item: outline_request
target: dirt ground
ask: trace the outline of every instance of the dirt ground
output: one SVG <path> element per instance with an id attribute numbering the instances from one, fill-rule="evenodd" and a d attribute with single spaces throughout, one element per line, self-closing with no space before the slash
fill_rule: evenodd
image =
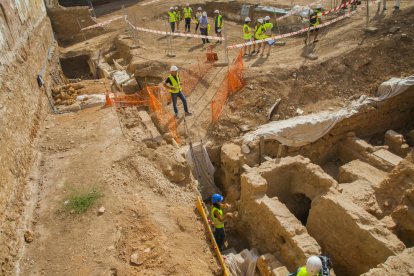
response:
<path id="1" fill-rule="evenodd" d="M 40 184 L 37 199 L 33 199 L 37 207 L 33 221 L 34 241 L 26 246 L 18 269 L 23 275 L 219 275 L 221 271 L 214 257 L 202 223 L 195 209 L 194 200 L 198 194 L 191 175 L 174 175 L 174 167 L 182 171 L 189 170 L 176 155 L 177 148 L 160 141 L 157 148 L 145 142 L 148 137 L 139 120 L 139 108 L 128 108 L 124 113 L 116 112 L 115 108 L 93 108 L 70 114 L 48 115 L 36 149 L 38 158 L 32 170 L 32 185 Z M 364 11 L 320 32 L 320 42 L 315 46 L 316 61 L 303 58 L 303 36 L 286 39 L 286 46 L 273 48 L 269 58 L 252 57 L 245 60 L 247 86 L 229 99 L 219 122 L 212 126 L 210 104 L 226 72 L 227 66 L 213 67 L 188 98 L 190 110 L 193 114 L 187 121 L 193 140 L 211 140 L 222 142 L 243 134 L 236 126 L 247 125 L 253 128 L 266 122 L 267 110 L 278 98 L 282 99 L 276 120 L 295 116 L 298 107 L 307 113 L 328 109 L 335 109 L 363 94 L 374 95 L 379 84 L 390 77 L 411 75 L 414 69 L 412 44 L 414 9 L 407 7 L 394 16 L 390 11 L 375 18 L 371 24 L 379 28 L 378 33 L 366 35 L 363 31 Z M 204 54 L 207 49 L 199 39 L 173 38 L 175 58 L 166 57 L 167 48 L 166 37 L 145 33 L 137 33 L 140 46 L 137 56 L 149 62 L 157 61 L 187 69 L 198 55 Z M 164 30 L 163 14 L 175 1 L 147 0 L 128 7 L 127 12 L 137 26 Z M 120 21 L 107 27 L 110 32 L 60 50 L 63 55 L 79 51 L 92 53 L 104 48 L 110 48 L 120 34 L 125 32 L 125 25 Z M 93 207 L 84 214 L 75 214 L 67 211 L 64 204 L 71 189 L 87 189 L 92 187 L 98 189 L 103 195 Z M 240 23 L 226 22 L 229 44 L 240 42 Z M 225 43 L 214 47 L 221 61 L 226 61 Z M 184 145 L 187 140 L 182 118 L 177 126 Z M 130 256 L 137 252 L 142 265 L 130 264 Z M 124 12 L 120 10 L 97 18 L 100 22 Z M 98 83 L 95 88 L 85 89 L 85 93 L 94 93 L 102 88 Z M 290 6 L 290 0 L 269 2 Z M 229 51 L 230 61 L 237 55 L 238 51 Z M 173 160 L 170 168 L 160 160 Z M 390 32 L 391 26 L 399 26 L 398 32 Z M 103 205 L 105 212 L 98 216 L 98 210 Z M 159 73 L 165 79 L 168 75 L 168 71 Z M 406 41 L 403 32 L 412 40 Z"/>
<path id="2" fill-rule="evenodd" d="M 34 241 L 26 247 L 20 270 L 23 275 L 211 275 L 217 273 L 219 269 L 207 243 L 203 225 L 195 211 L 194 200 L 195 196 L 194 187 L 190 185 L 179 187 L 169 181 L 152 163 L 151 157 L 142 156 L 146 145 L 136 145 L 123 137 L 114 108 L 105 109 L 95 108 L 76 114 L 68 114 L 47 117 L 39 146 L 39 159 L 32 175 L 33 181 L 38 181 L 41 185 L 38 198 L 36 216 L 33 220 Z M 87 189 L 93 187 L 97 189 L 104 195 L 86 214 L 72 214 L 64 209 L 64 203 L 71 189 Z M 135 266 L 130 264 L 130 256 L 137 251 L 143 265 Z M 102 205 L 106 210 L 103 215 L 98 216 L 97 211 Z"/>

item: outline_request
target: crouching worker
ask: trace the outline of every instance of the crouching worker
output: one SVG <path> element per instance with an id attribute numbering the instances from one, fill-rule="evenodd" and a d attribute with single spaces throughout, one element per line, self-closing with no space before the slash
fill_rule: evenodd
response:
<path id="1" fill-rule="evenodd" d="M 307 259 L 306 266 L 301 267 L 295 272 L 289 274 L 288 276 L 329 276 L 330 274 L 330 269 L 332 265 L 331 259 L 325 256 L 312 256 Z"/>
<path id="2" fill-rule="evenodd" d="M 213 224 L 214 230 L 214 237 L 219 250 L 220 250 L 221 253 L 224 249 L 225 238 L 224 221 L 228 219 L 229 218 L 233 218 L 233 214 L 232 213 L 228 213 L 224 215 L 223 214 L 223 209 L 227 209 L 230 208 L 230 204 L 224 204 L 223 201 L 223 196 L 219 194 L 213 194 L 212 199 L 212 207 L 210 215 L 212 224 Z"/>

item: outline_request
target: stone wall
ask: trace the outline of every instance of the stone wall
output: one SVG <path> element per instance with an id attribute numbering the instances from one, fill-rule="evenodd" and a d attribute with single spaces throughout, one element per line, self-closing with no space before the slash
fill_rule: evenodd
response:
<path id="1" fill-rule="evenodd" d="M 49 87 L 60 78 L 60 72 L 57 66 L 58 60 L 50 22 L 46 16 L 46 11 L 42 0 L 25 1 L 19 0 L 17 1 L 2 1 L 0 5 L 0 122 L 1 129 L 0 134 L 0 196 L 0 275 L 15 275 L 14 266 L 19 257 L 19 251 L 23 236 L 23 225 L 24 201 L 33 199 L 31 195 L 26 193 L 29 171 L 32 165 L 34 157 L 34 144 L 42 121 L 45 115 L 47 103 L 44 90 L 39 88 L 36 76 L 41 75 L 45 82 L 45 86 Z"/>
<path id="2" fill-rule="evenodd" d="M 376 134 L 382 134 L 390 129 L 397 130 L 408 126 L 413 125 L 414 111 L 414 86 L 399 95 L 382 102 L 377 103 L 373 103 L 364 107 L 357 113 L 337 123 L 330 132 L 313 143 L 300 147 L 285 147 L 279 151 L 279 141 L 269 139 L 265 141 L 265 154 L 271 157 L 276 157 L 278 153 L 282 156 L 289 156 L 302 155 L 311 159 L 313 163 L 321 164 L 336 156 L 338 152 L 338 142 L 346 138 L 347 133 L 354 132 L 358 137 L 362 138 L 369 137 Z M 259 163 L 259 141 L 249 143 L 250 152 L 246 154 L 246 163 L 251 166 Z"/>
<path id="3" fill-rule="evenodd" d="M 326 253 L 332 258 L 335 265 L 335 270 L 343 275 L 359 275 L 367 271 L 371 268 L 385 261 L 388 257 L 404 250 L 405 248 L 404 244 L 379 221 L 360 207 L 341 195 L 337 194 L 330 194 L 316 199 L 312 204 L 308 220 L 307 228 L 309 232 L 318 242 Z"/>
<path id="4" fill-rule="evenodd" d="M 315 239 L 309 235 L 307 229 L 294 215 L 288 203 L 282 202 L 291 196 L 284 195 L 299 193 L 304 194 L 312 200 L 327 192 L 336 185 L 335 181 L 323 172 L 319 167 L 309 163 L 309 160 L 300 157 L 282 159 L 279 164 L 272 161 L 265 162 L 259 168 L 253 168 L 242 174 L 241 181 L 240 216 L 239 229 L 246 235 L 251 247 L 255 247 L 262 253 L 276 253 L 287 267 L 292 270 L 304 264 L 310 255 L 321 253 L 321 249 Z M 298 180 L 302 176 L 304 180 L 298 181 L 294 180 L 294 174 L 299 173 Z M 282 170 L 289 174 L 281 174 Z M 307 176 L 310 180 L 309 182 L 305 180 Z"/>

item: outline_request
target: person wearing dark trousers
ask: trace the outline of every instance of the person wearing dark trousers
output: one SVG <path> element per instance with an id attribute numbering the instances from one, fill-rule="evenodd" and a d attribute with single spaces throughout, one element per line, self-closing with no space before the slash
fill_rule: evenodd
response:
<path id="1" fill-rule="evenodd" d="M 214 237 L 218 248 L 222 253 L 224 250 L 225 240 L 225 236 L 224 221 L 230 218 L 234 220 L 234 214 L 231 213 L 223 214 L 223 210 L 232 207 L 228 204 L 223 203 L 223 196 L 219 194 L 212 194 L 212 204 L 210 216 L 211 222 L 213 226 L 214 230 Z"/>
<path id="2" fill-rule="evenodd" d="M 204 11 L 202 14 L 203 15 L 199 18 L 200 30 L 201 35 L 205 35 L 208 36 L 208 25 L 209 25 L 208 21 L 207 12 Z M 209 43 L 211 42 L 207 39 L 209 38 L 202 38 L 203 45 L 204 44 Z"/>
<path id="3" fill-rule="evenodd" d="M 184 109 L 185 113 L 185 116 L 190 116 L 193 114 L 189 112 L 185 95 L 182 92 L 181 82 L 178 73 L 178 67 L 174 65 L 170 67 L 170 74 L 164 83 L 164 87 L 166 87 L 170 91 L 172 99 L 174 114 L 175 112 L 175 117 L 178 118 L 177 98 L 180 98 L 183 104 Z"/>
<path id="4" fill-rule="evenodd" d="M 176 16 L 173 6 L 172 8 L 171 6 L 168 12 L 168 15 L 171 31 L 173 33 L 175 32 Z"/>
<path id="5" fill-rule="evenodd" d="M 190 32 L 190 28 L 192 15 L 192 10 L 190 6 L 189 8 L 189 3 L 187 3 L 185 8 L 183 9 L 183 13 L 185 21 L 185 32 L 188 33 Z"/>

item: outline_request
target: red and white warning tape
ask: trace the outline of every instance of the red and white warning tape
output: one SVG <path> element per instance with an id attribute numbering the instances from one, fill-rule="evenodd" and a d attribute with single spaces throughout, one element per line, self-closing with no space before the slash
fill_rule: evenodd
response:
<path id="1" fill-rule="evenodd" d="M 183 37 L 199 38 L 203 38 L 207 39 L 224 41 L 225 40 L 223 37 L 211 36 L 200 35 L 194 34 L 185 33 L 181 33 L 173 32 L 175 33 L 170 32 L 154 30 L 145 28 L 139 27 L 134 26 L 131 22 L 126 19 L 127 24 L 129 24 L 129 26 L 135 30 L 145 32 L 158 34 L 163 35 L 169 35 Z"/>
<path id="2" fill-rule="evenodd" d="M 330 13 L 335 12 L 341 9 L 346 6 L 351 4 L 357 0 L 349 0 L 349 1 L 340 5 L 336 7 L 318 14 L 320 16 L 324 16 Z"/>
<path id="3" fill-rule="evenodd" d="M 315 27 L 304 28 L 298 31 L 293 32 L 279 35 L 260 40 L 253 41 L 245 43 L 237 44 L 228 46 L 227 49 L 231 49 L 242 48 L 242 47 L 251 45 L 258 44 L 269 41 L 273 41 L 278 39 L 290 37 L 301 33 L 307 32 L 308 30 L 312 30 L 316 28 L 322 28 L 332 24 L 345 18 L 351 17 L 349 16 L 353 14 L 358 10 L 355 10 L 327 22 L 319 25 Z"/>
<path id="4" fill-rule="evenodd" d="M 120 16 L 113 18 L 103 22 L 101 22 L 97 24 L 92 25 L 81 29 L 82 31 L 85 30 L 91 29 L 104 26 L 109 24 L 114 21 L 124 18 L 126 17 L 124 16 Z"/>

